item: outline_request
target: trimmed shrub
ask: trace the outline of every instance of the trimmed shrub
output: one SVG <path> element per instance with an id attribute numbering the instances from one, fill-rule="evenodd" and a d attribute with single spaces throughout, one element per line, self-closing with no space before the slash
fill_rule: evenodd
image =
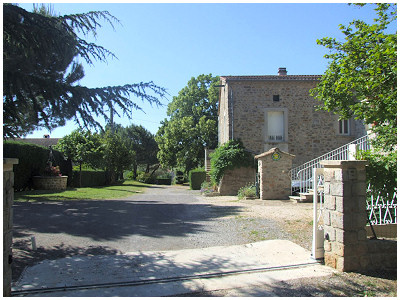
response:
<path id="1" fill-rule="evenodd" d="M 206 180 L 206 170 L 205 172 L 204 168 L 196 168 L 198 169 L 194 169 L 189 172 L 189 176 L 190 188 L 193 190 L 200 190 L 201 188 L 202 183 Z"/>
<path id="2" fill-rule="evenodd" d="M 45 170 L 50 152 L 48 148 L 30 143 L 11 141 L 4 141 L 3 146 L 3 157 L 10 158 L 19 158 L 19 163 L 14 166 L 14 187 L 15 191 L 19 191 L 33 188 L 33 182 L 32 177 L 35 176 L 45 175 Z M 69 176 L 68 181 L 69 183 L 72 172 L 72 166 L 70 161 L 65 160 L 61 152 L 52 149 L 54 163 L 52 165 L 60 167 L 60 171 L 62 175 Z"/>
<path id="3" fill-rule="evenodd" d="M 106 172 L 102 170 L 82 170 L 82 183 L 81 187 L 103 186 L 106 184 Z M 80 172 L 74 169 L 71 182 L 71 186 L 75 187 L 79 187 L 79 180 Z"/>

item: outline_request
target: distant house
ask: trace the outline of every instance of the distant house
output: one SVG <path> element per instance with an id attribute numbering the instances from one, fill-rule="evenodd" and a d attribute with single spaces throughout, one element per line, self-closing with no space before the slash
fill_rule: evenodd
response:
<path id="1" fill-rule="evenodd" d="M 324 111 L 316 111 L 316 107 L 321 104 L 310 95 L 310 90 L 315 87 L 321 75 L 287 75 L 286 68 L 279 68 L 278 75 L 248 76 L 220 76 L 221 84 L 219 103 L 219 112 L 218 131 L 219 145 L 231 139 L 241 139 L 246 148 L 255 154 L 260 154 L 276 147 L 283 151 L 294 154 L 293 167 L 297 166 L 354 140 L 359 137 L 366 135 L 366 129 L 362 121 L 352 119 L 348 120 L 338 120 L 337 115 Z"/>
<path id="2" fill-rule="evenodd" d="M 60 139 L 61 138 L 50 138 L 50 136 L 48 135 L 46 135 L 42 138 L 19 138 L 13 139 L 16 141 L 28 143 L 30 143 L 46 147 L 53 146 L 57 144 Z"/>

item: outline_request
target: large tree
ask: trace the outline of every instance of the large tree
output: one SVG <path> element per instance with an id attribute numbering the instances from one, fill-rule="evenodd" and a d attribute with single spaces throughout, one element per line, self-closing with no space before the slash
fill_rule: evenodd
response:
<path id="1" fill-rule="evenodd" d="M 218 143 L 218 127 L 217 123 L 218 117 L 218 89 L 216 86 L 219 82 L 219 77 L 214 77 L 211 74 L 207 75 L 200 75 L 196 78 L 192 77 L 189 81 L 186 87 L 184 87 L 168 106 L 167 114 L 170 118 L 169 120 L 165 119 L 156 135 L 156 139 L 159 148 L 158 159 L 163 166 L 170 167 L 177 167 L 182 168 L 187 172 L 194 168 L 204 164 L 204 147 L 215 148 Z"/>
<path id="2" fill-rule="evenodd" d="M 397 162 L 397 31 L 390 25 L 396 25 L 397 15 L 397 4 L 378 3 L 375 8 L 377 16 L 372 25 L 360 20 L 353 20 L 348 26 L 340 25 L 340 29 L 344 35 L 344 40 L 340 41 L 328 37 L 318 40 L 318 44 L 325 46 L 330 52 L 325 56 L 329 61 L 329 65 L 316 88 L 312 91 L 313 95 L 323 102 L 322 108 L 338 114 L 343 120 L 354 116 L 365 121 L 366 124 L 372 125 L 371 129 L 375 136 L 372 140 L 374 151 L 361 154 L 361 158 L 368 159 L 367 178 L 373 191 L 382 195 L 391 197 L 397 185 L 397 172 L 396 168 Z"/>
<path id="3" fill-rule="evenodd" d="M 137 175 L 137 169 L 138 165 L 145 165 L 146 167 L 145 171 L 146 173 L 150 172 L 150 167 L 153 165 L 157 165 L 158 161 L 157 157 L 158 147 L 153 134 L 142 126 L 140 125 L 131 125 L 121 130 L 121 135 L 125 143 L 127 143 L 129 148 L 135 151 L 136 155 L 136 160 L 133 166 L 134 179 Z"/>
<path id="4" fill-rule="evenodd" d="M 166 94 L 165 89 L 158 86 L 152 82 L 129 84 L 118 86 L 91 88 L 79 85 L 79 81 L 84 77 L 84 70 L 78 58 L 85 60 L 89 65 L 93 65 L 95 61 L 105 62 L 108 57 L 116 57 L 113 53 L 98 45 L 88 42 L 78 35 L 96 35 L 96 30 L 101 26 L 100 21 L 104 21 L 112 25 L 119 21 L 107 12 L 92 12 L 81 14 L 54 16 L 41 10 L 34 12 L 29 12 L 15 5 L 3 3 L 3 138 L 24 135 L 40 127 L 51 129 L 65 124 L 66 120 L 74 119 L 78 124 L 88 127 L 100 125 L 96 118 L 100 116 L 108 120 L 107 109 L 110 107 L 119 108 L 122 113 L 129 115 L 133 109 L 141 109 L 131 96 L 159 105 L 160 99 Z M 114 109 L 114 113 L 118 114 L 118 109 Z"/>
<path id="5" fill-rule="evenodd" d="M 313 95 L 323 102 L 323 109 L 339 114 L 341 118 L 346 119 L 354 116 L 365 121 L 366 124 L 373 124 L 372 130 L 376 133 L 375 146 L 387 151 L 393 150 L 397 142 L 397 32 L 390 32 L 387 27 L 397 19 L 397 8 L 396 4 L 381 3 L 376 5 L 377 17 L 372 25 L 360 20 L 351 21 L 348 26 L 340 25 L 340 29 L 344 35 L 343 41 L 327 37 L 317 41 L 321 45 L 329 49 L 329 54 L 324 56 L 329 60 L 329 65 L 316 88 L 312 91 Z"/>
<path id="6" fill-rule="evenodd" d="M 81 129 L 78 129 L 73 131 L 69 134 L 60 139 L 55 147 L 58 150 L 63 153 L 65 157 L 75 163 L 79 163 L 80 175 L 79 184 L 81 187 L 82 173 L 82 165 L 85 164 L 91 167 L 99 167 L 102 165 L 99 163 L 102 159 L 103 145 L 99 135 L 95 133 L 93 134 L 89 131 L 85 131 Z"/>

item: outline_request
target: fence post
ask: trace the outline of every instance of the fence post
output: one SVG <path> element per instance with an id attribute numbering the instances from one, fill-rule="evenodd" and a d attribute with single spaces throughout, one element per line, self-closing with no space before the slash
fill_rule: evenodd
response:
<path id="1" fill-rule="evenodd" d="M 12 221 L 12 208 L 14 197 L 14 178 L 13 165 L 18 164 L 18 159 L 14 158 L 3 158 L 3 297 L 11 297 L 11 282 L 12 278 L 11 274 L 12 252 L 12 230 L 13 226 Z"/>
<path id="2" fill-rule="evenodd" d="M 349 145 L 349 158 L 347 159 L 352 160 L 356 160 L 357 152 L 359 148 L 360 147 L 356 144 L 353 144 Z"/>
<path id="3" fill-rule="evenodd" d="M 324 167 L 324 191 L 325 195 L 324 204 L 324 230 L 325 234 L 324 249 L 325 264 L 341 271 L 353 271 L 364 269 L 369 262 L 366 228 L 366 215 L 365 211 L 366 191 L 366 161 L 322 161 L 321 163 Z"/>

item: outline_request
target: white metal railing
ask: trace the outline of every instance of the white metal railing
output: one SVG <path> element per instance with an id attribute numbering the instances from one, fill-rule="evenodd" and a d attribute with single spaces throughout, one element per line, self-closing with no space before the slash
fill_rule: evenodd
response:
<path id="1" fill-rule="evenodd" d="M 368 196 L 366 200 L 368 217 L 371 225 L 397 224 L 397 191 L 395 190 L 392 195 L 382 195 L 380 194 L 376 195 L 372 195 L 368 186 L 367 194 Z"/>
<path id="2" fill-rule="evenodd" d="M 368 135 L 364 136 L 316 158 L 297 167 L 293 168 L 290 172 L 291 172 L 292 187 L 292 194 L 299 193 L 304 193 L 312 188 L 312 184 L 313 168 L 322 168 L 320 162 L 324 160 L 348 160 L 350 157 L 350 149 L 351 145 L 357 145 L 359 150 L 370 150 L 370 145 Z"/>

